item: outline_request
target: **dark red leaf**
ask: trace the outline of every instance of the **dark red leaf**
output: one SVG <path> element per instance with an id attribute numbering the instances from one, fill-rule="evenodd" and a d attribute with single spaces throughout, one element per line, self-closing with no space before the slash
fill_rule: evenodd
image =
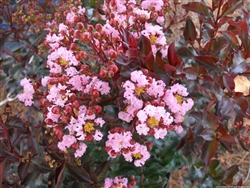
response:
<path id="1" fill-rule="evenodd" d="M 7 161 L 7 157 L 6 159 L 5 157 L 3 161 L 1 161 L 0 166 L 0 182 L 3 182 L 3 179 L 5 175 L 4 173 L 5 165 Z"/>
<path id="2" fill-rule="evenodd" d="M 75 165 L 67 164 L 66 166 L 68 171 L 70 175 L 74 177 L 78 182 L 83 182 L 88 184 L 92 184 L 94 182 L 91 179 L 90 175 L 81 167 L 79 167 Z"/>
<path id="3" fill-rule="evenodd" d="M 186 67 L 185 69 L 184 67 L 184 72 L 187 79 L 190 80 L 196 80 L 198 75 L 198 73 L 195 67 Z"/>
<path id="4" fill-rule="evenodd" d="M 96 169 L 95 170 L 95 174 L 97 175 L 97 179 L 99 182 L 104 180 L 104 178 L 105 178 L 108 171 L 110 167 L 110 162 L 108 161 L 106 161 L 98 165 Z"/>
<path id="5" fill-rule="evenodd" d="M 222 33 L 225 37 L 230 43 L 234 49 L 237 49 L 239 45 L 239 42 L 236 36 L 233 32 L 229 31 L 222 31 Z"/>
<path id="6" fill-rule="evenodd" d="M 231 18 L 228 22 L 228 24 L 234 26 L 243 31 L 247 33 L 248 31 L 248 30 L 247 27 L 248 29 L 247 23 L 245 19 L 239 22 L 234 22 Z"/>
<path id="7" fill-rule="evenodd" d="M 210 165 L 212 157 L 214 156 L 218 148 L 218 142 L 216 138 L 215 138 L 211 141 L 204 141 L 204 144 L 202 146 L 202 154 L 201 156 L 202 160 L 206 167 Z"/>
<path id="8" fill-rule="evenodd" d="M 219 124 L 217 117 L 213 114 L 205 110 L 204 110 L 202 114 L 202 126 L 205 128 L 216 130 L 218 128 Z"/>
<path id="9" fill-rule="evenodd" d="M 224 0 L 217 0 L 212 0 L 212 4 L 213 10 L 214 10 L 219 7 L 220 1 L 222 2 L 221 3 L 222 5 Z"/>
<path id="10" fill-rule="evenodd" d="M 212 12 L 210 10 L 211 8 L 199 2 L 190 2 L 190 3 L 182 5 L 182 9 L 183 8 L 187 10 L 195 12 L 201 14 L 206 17 L 210 17 L 211 18 L 212 16 Z"/>
<path id="11" fill-rule="evenodd" d="M 236 144 L 236 142 L 234 138 L 230 135 L 229 135 L 225 129 L 224 129 L 223 125 L 220 124 L 217 130 L 221 135 L 219 140 L 221 140 L 219 141 L 226 145 L 227 145 L 230 149 L 232 145 L 235 144 Z"/>
<path id="12" fill-rule="evenodd" d="M 58 167 L 56 168 L 55 173 L 55 180 L 56 188 L 59 187 L 60 183 L 64 180 L 62 178 L 63 176 L 65 167 L 65 163 L 63 163 Z"/>
<path id="13" fill-rule="evenodd" d="M 236 104 L 235 105 L 235 110 L 237 113 L 238 114 L 246 117 L 250 116 L 247 113 L 248 107 L 249 109 L 249 104 L 247 99 L 242 95 L 240 94 L 241 95 L 237 95 L 233 97 L 234 100 Z"/>
<path id="14" fill-rule="evenodd" d="M 232 185 L 233 181 L 233 177 L 236 176 L 234 175 L 238 173 L 239 169 L 237 165 L 234 165 L 232 166 L 228 169 L 226 171 L 224 175 L 224 180 L 223 182 L 228 185 Z"/>
<path id="15" fill-rule="evenodd" d="M 196 40 L 197 35 L 196 28 L 192 20 L 190 19 L 192 18 L 186 18 L 186 22 L 183 33 L 185 40 L 189 41 L 194 42 L 195 38 Z"/>
<path id="16" fill-rule="evenodd" d="M 168 56 L 169 64 L 173 66 L 175 66 L 179 62 L 177 54 L 175 50 L 175 42 L 173 42 L 169 45 L 168 50 Z"/>
<path id="17" fill-rule="evenodd" d="M 156 63 L 162 70 L 166 69 L 164 67 L 164 65 L 168 63 L 166 62 L 162 59 L 162 55 L 160 51 L 157 51 L 156 56 Z"/>
<path id="18" fill-rule="evenodd" d="M 237 186 L 242 186 L 243 184 L 242 178 L 238 181 Z"/>
<path id="19" fill-rule="evenodd" d="M 211 129 L 207 128 L 209 129 L 204 129 L 198 136 L 202 137 L 204 140 L 208 141 L 212 141 L 214 138 L 215 130 Z"/>
<path id="20" fill-rule="evenodd" d="M 175 67 L 168 64 L 165 64 L 164 67 L 165 72 L 168 73 L 168 72 L 172 72 L 176 71 L 176 68 Z"/>
<path id="21" fill-rule="evenodd" d="M 139 42 L 138 46 L 139 44 L 140 50 L 140 57 L 142 62 L 145 67 L 149 69 L 149 70 L 154 72 L 154 57 L 152 51 L 151 44 L 150 40 L 146 37 L 142 35 L 140 38 Z"/>
<path id="22" fill-rule="evenodd" d="M 229 74 L 224 73 L 222 79 L 223 77 L 223 83 L 227 90 L 229 91 L 233 91 L 235 88 L 234 78 L 233 77 L 228 75 Z"/>
<path id="23" fill-rule="evenodd" d="M 201 56 L 197 56 L 193 57 L 194 60 L 201 65 L 205 66 L 207 68 L 214 69 L 218 69 L 218 66 L 216 65 L 219 60 L 216 56 L 208 55 L 205 55 Z"/>
<path id="24" fill-rule="evenodd" d="M 18 167 L 18 174 L 21 180 L 22 181 L 23 181 L 25 177 L 28 173 L 28 168 L 29 170 L 30 163 L 23 163 L 21 162 Z"/>
<path id="25" fill-rule="evenodd" d="M 220 17 L 221 17 L 234 13 L 234 11 L 238 9 L 242 6 L 243 6 L 243 0 L 231 0 L 229 1 L 228 1 L 223 5 Z"/>
<path id="26" fill-rule="evenodd" d="M 250 63 L 246 61 L 244 61 L 236 65 L 232 68 L 231 75 L 234 76 L 239 74 L 242 73 L 249 71 L 250 65 Z"/>

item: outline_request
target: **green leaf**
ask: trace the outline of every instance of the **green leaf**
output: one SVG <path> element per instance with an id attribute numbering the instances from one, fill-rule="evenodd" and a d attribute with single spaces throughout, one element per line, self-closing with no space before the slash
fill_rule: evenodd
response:
<path id="1" fill-rule="evenodd" d="M 73 164 L 66 164 L 66 168 L 67 168 L 69 174 L 73 177 L 79 182 L 83 182 L 87 184 L 91 184 L 94 182 L 91 179 L 89 174 L 81 167 L 79 167 Z"/>
<path id="2" fill-rule="evenodd" d="M 217 166 L 221 165 L 220 164 L 218 160 L 211 160 L 211 162 L 208 168 L 208 171 L 207 171 L 209 175 L 214 176 L 216 174 L 216 170 Z"/>
<path id="3" fill-rule="evenodd" d="M 196 28 L 193 22 L 190 18 L 186 18 L 186 22 L 183 33 L 184 37 L 186 41 L 194 42 L 195 38 L 196 40 L 197 35 Z"/>
<path id="4" fill-rule="evenodd" d="M 211 141 L 204 141 L 204 144 L 202 146 L 202 154 L 201 156 L 202 160 L 206 167 L 208 167 L 210 165 L 212 157 L 214 157 L 215 154 L 218 148 L 218 142 L 216 138 L 215 138 Z"/>
<path id="5" fill-rule="evenodd" d="M 204 177 L 205 173 L 200 169 L 194 166 L 193 165 L 190 169 L 188 175 L 189 173 L 189 177 L 192 183 L 193 183 L 198 180 Z"/>
<path id="6" fill-rule="evenodd" d="M 25 177 L 28 173 L 28 168 L 29 170 L 30 163 L 23 163 L 21 162 L 18 167 L 18 174 L 21 180 L 22 181 L 23 181 Z"/>

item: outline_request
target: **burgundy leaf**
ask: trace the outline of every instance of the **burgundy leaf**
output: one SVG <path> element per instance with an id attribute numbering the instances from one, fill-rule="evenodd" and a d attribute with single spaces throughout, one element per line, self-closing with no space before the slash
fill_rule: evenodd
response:
<path id="1" fill-rule="evenodd" d="M 187 10 L 195 12 L 201 14 L 206 17 L 212 17 L 212 14 L 210 10 L 211 8 L 199 2 L 190 2 L 190 3 L 182 5 L 182 9 L 183 8 Z"/>
<path id="2" fill-rule="evenodd" d="M 193 57 L 194 60 L 201 65 L 205 66 L 207 68 L 214 69 L 218 69 L 218 66 L 215 64 L 220 60 L 216 57 L 211 55 L 205 55 L 201 56 L 197 56 Z"/>
<path id="3" fill-rule="evenodd" d="M 222 124 L 220 124 L 217 130 L 220 134 L 220 139 L 219 137 L 220 142 L 224 144 L 229 148 L 232 148 L 230 147 L 234 144 L 236 144 L 236 142 L 234 138 L 230 135 L 229 135 L 225 129 L 224 128 Z"/>
<path id="4" fill-rule="evenodd" d="M 173 42 L 169 45 L 168 50 L 168 56 L 169 64 L 173 66 L 175 66 L 179 62 L 177 54 L 175 50 L 175 42 Z"/>
<path id="5" fill-rule="evenodd" d="M 156 56 L 156 63 L 162 70 L 166 69 L 164 67 L 164 65 L 168 63 L 166 62 L 162 59 L 162 55 L 160 51 L 157 51 Z"/>
<path id="6" fill-rule="evenodd" d="M 204 140 L 208 141 L 212 141 L 214 138 L 215 130 L 211 129 L 205 129 L 202 131 L 203 132 L 198 135 L 198 136 L 202 137 Z"/>
<path id="7" fill-rule="evenodd" d="M 230 43 L 234 49 L 237 49 L 238 45 L 239 47 L 239 42 L 236 36 L 233 32 L 229 31 L 222 31 L 222 33 L 225 37 Z"/>
<path id="8" fill-rule="evenodd" d="M 233 181 L 233 179 L 234 175 L 238 173 L 239 169 L 237 165 L 234 165 L 232 166 L 228 169 L 226 171 L 224 175 L 224 180 L 223 182 L 228 185 L 232 185 Z"/>
<path id="9" fill-rule="evenodd" d="M 184 68 L 184 72 L 186 76 L 187 79 L 190 80 L 196 80 L 198 75 L 198 73 L 195 67 L 186 67 L 188 68 Z"/>
<path id="10" fill-rule="evenodd" d="M 222 10 L 221 12 L 223 13 L 219 16 L 221 17 L 234 13 L 234 11 L 241 7 L 243 4 L 243 0 L 231 0 L 227 2 L 223 5 Z"/>
<path id="11" fill-rule="evenodd" d="M 235 87 L 234 78 L 233 77 L 228 75 L 229 74 L 224 73 L 222 79 L 223 77 L 223 83 L 227 90 L 229 91 L 233 91 Z"/>
<path id="12" fill-rule="evenodd" d="M 201 156 L 202 160 L 206 167 L 208 167 L 210 165 L 212 157 L 214 156 L 218 148 L 218 142 L 216 138 L 215 138 L 211 141 L 204 141 L 203 145 L 202 146 L 202 152 Z"/>
<path id="13" fill-rule="evenodd" d="M 61 165 L 56 168 L 55 173 L 55 178 L 56 188 L 59 187 L 60 183 L 64 180 L 62 178 L 63 176 L 65 167 L 65 163 L 62 163 Z"/>
<path id="14" fill-rule="evenodd" d="M 25 163 L 21 162 L 18 167 L 18 174 L 21 180 L 22 181 L 23 181 L 25 177 L 28 173 L 28 170 L 30 166 L 30 163 Z"/>
<path id="15" fill-rule="evenodd" d="M 172 72 L 176 71 L 176 68 L 175 67 L 168 64 L 165 64 L 164 67 L 165 72 L 168 73 L 168 72 Z"/>
<path id="16" fill-rule="evenodd" d="M 195 38 L 196 40 L 197 34 L 196 29 L 194 24 L 192 20 L 190 19 L 192 18 L 186 18 L 186 22 L 185 27 L 183 33 L 185 40 L 189 41 L 194 42 Z"/>

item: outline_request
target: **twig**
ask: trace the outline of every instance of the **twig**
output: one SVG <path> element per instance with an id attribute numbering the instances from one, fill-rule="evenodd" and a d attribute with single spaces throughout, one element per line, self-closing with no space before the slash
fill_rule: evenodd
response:
<path id="1" fill-rule="evenodd" d="M 250 164 L 249 166 L 247 176 L 243 182 L 243 184 L 248 180 L 250 172 Z"/>

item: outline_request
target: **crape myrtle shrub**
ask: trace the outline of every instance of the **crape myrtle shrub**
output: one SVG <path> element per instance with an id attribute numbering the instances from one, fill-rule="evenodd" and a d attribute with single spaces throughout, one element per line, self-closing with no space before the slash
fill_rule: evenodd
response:
<path id="1" fill-rule="evenodd" d="M 242 9 L 243 1 L 223 0 L 213 1 L 211 7 L 204 2 L 192 2 L 185 4 L 175 1 L 159 0 L 155 1 L 107 0 L 103 2 L 57 1 L 24 1 L 16 2 L 2 1 L 1 8 L 1 84 L 13 95 L 19 93 L 17 98 L 30 108 L 27 113 L 12 114 L 12 108 L 7 103 L 1 120 L 1 150 L 0 177 L 4 187 L 161 187 L 167 187 L 169 175 L 175 170 L 186 167 L 190 170 L 184 179 L 186 187 L 214 187 L 218 185 L 242 185 L 242 179 L 232 180 L 239 170 L 235 164 L 228 169 L 223 169 L 216 157 L 218 153 L 237 151 L 237 144 L 249 152 L 249 125 L 243 125 L 243 118 L 249 118 L 249 99 L 240 92 L 235 92 L 234 78 L 238 75 L 249 76 L 249 13 Z M 171 41 L 172 25 L 184 22 L 183 32 L 180 41 Z M 200 22 L 195 25 L 191 17 L 186 15 L 188 11 L 194 12 Z M 231 14 L 240 9 L 242 16 L 235 18 Z M 182 15 L 177 14 L 177 8 L 183 8 Z"/>

